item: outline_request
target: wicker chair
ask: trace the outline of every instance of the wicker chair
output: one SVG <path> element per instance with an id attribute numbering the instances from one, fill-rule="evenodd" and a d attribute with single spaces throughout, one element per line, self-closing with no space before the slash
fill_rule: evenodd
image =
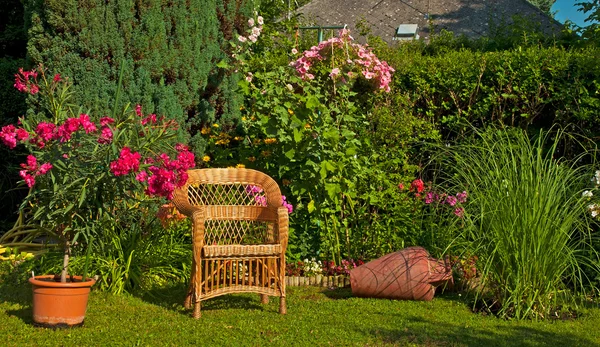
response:
<path id="1" fill-rule="evenodd" d="M 173 200 L 179 211 L 192 219 L 193 251 L 193 261 L 191 281 L 184 305 L 189 308 L 194 304 L 194 318 L 201 317 L 201 301 L 225 294 L 251 292 L 260 294 L 262 303 L 268 303 L 268 296 L 280 296 L 280 314 L 286 314 L 285 287 L 285 255 L 288 239 L 288 209 L 282 206 L 282 196 L 277 184 L 270 176 L 255 170 L 231 168 L 228 169 L 201 169 L 188 171 L 189 178 L 186 185 L 175 191 Z"/>

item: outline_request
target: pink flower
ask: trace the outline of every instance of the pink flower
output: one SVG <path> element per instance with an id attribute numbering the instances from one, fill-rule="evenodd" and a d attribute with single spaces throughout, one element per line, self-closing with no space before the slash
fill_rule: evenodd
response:
<path id="1" fill-rule="evenodd" d="M 131 149 L 127 147 L 123 147 L 121 151 L 120 156 L 117 160 L 110 163 L 110 169 L 112 173 L 116 176 L 121 176 L 126 175 L 131 172 L 138 172 L 139 168 L 141 156 L 138 152 L 131 152 Z"/>
<path id="2" fill-rule="evenodd" d="M 467 200 L 468 195 L 466 191 L 461 192 L 463 193 L 458 193 L 457 192 L 456 197 L 460 203 L 465 203 Z"/>
<path id="3" fill-rule="evenodd" d="M 24 163 L 20 164 L 21 167 L 28 170 L 32 172 L 35 172 L 37 169 L 37 159 L 36 157 L 32 155 L 28 155 L 26 159 L 26 163 Z"/>
<path id="4" fill-rule="evenodd" d="M 101 129 L 101 134 L 98 139 L 97 142 L 101 144 L 110 144 L 112 141 L 113 137 L 113 133 L 111 129 L 107 126 L 103 126 Z"/>
<path id="5" fill-rule="evenodd" d="M 41 175 L 45 174 L 50 170 L 51 170 L 53 166 L 52 165 L 51 163 L 45 163 L 41 165 L 38 172 Z"/>
<path id="6" fill-rule="evenodd" d="M 314 75 L 312 74 L 308 73 L 305 75 L 307 79 L 312 80 L 314 79 Z"/>
<path id="7" fill-rule="evenodd" d="M 189 146 L 186 145 L 181 143 L 177 143 L 175 146 L 175 149 L 178 151 L 187 151 L 189 150 Z"/>
<path id="8" fill-rule="evenodd" d="M 263 25 L 264 24 L 264 20 L 262 16 L 258 16 L 257 18 L 257 22 L 259 25 Z"/>
<path id="9" fill-rule="evenodd" d="M 58 82 L 62 79 L 61 78 L 60 74 L 55 74 L 53 80 L 54 82 Z"/>
<path id="10" fill-rule="evenodd" d="M 106 117 L 100 117 L 100 125 L 103 126 L 104 126 L 115 123 L 115 120 L 113 118 L 104 116 Z"/>
<path id="11" fill-rule="evenodd" d="M 455 215 L 461 218 L 464 216 L 464 209 L 461 207 L 459 207 L 455 209 L 454 212 Z"/>
<path id="12" fill-rule="evenodd" d="M 400 183 L 398 186 L 398 187 L 400 190 L 404 190 L 404 186 L 403 183 Z"/>
<path id="13" fill-rule="evenodd" d="M 150 115 L 143 119 L 141 122 L 142 125 L 146 125 L 148 123 L 155 124 L 157 121 L 157 116 L 154 114 L 150 114 Z"/>
<path id="14" fill-rule="evenodd" d="M 12 125 L 3 126 L 0 132 L 0 137 L 5 145 L 9 147 L 11 149 L 15 148 L 17 144 L 17 137 L 16 128 Z"/>
<path id="15" fill-rule="evenodd" d="M 238 36 L 238 40 L 243 43 L 247 41 L 247 38 L 243 36 L 239 35 L 241 36 Z"/>
<path id="16" fill-rule="evenodd" d="M 291 214 L 293 211 L 293 205 L 286 201 L 286 196 L 284 195 L 282 195 L 282 205 L 287 208 L 289 214 Z"/>
<path id="17" fill-rule="evenodd" d="M 457 198 L 455 196 L 451 196 L 451 195 L 446 198 L 446 203 L 447 203 L 451 206 L 455 206 L 457 202 Z"/>
<path id="18" fill-rule="evenodd" d="M 251 34 L 248 38 L 251 42 L 255 43 L 257 40 L 257 36 L 253 34 Z"/>
<path id="19" fill-rule="evenodd" d="M 297 49 L 295 48 L 294 47 L 291 51 L 292 54 L 294 55 L 298 53 Z"/>
<path id="20" fill-rule="evenodd" d="M 252 35 L 256 36 L 256 37 L 260 36 L 261 30 L 261 29 L 257 27 L 253 27 L 255 28 L 252 28 Z"/>
<path id="21" fill-rule="evenodd" d="M 52 123 L 43 122 L 39 122 L 37 126 L 35 132 L 36 133 L 38 137 L 45 141 L 49 141 L 55 138 L 56 134 L 56 125 Z"/>
<path id="22" fill-rule="evenodd" d="M 334 68 L 329 75 L 330 77 L 334 78 L 340 74 L 340 69 L 338 68 Z"/>
<path id="23" fill-rule="evenodd" d="M 15 82 L 14 87 L 21 92 L 25 93 L 29 93 L 33 95 L 39 92 L 39 86 L 36 84 L 37 80 L 37 73 L 35 70 L 29 71 L 25 71 L 21 67 L 18 74 L 15 74 Z M 34 77 L 32 81 L 30 81 L 30 77 Z"/>
<path id="24" fill-rule="evenodd" d="M 89 115 L 85 114 L 80 114 L 79 119 L 81 125 L 87 134 L 88 134 L 97 130 L 96 126 L 92 121 L 91 123 Z"/>
<path id="25" fill-rule="evenodd" d="M 246 79 L 247 82 L 251 82 L 253 77 L 252 73 L 250 72 L 248 72 L 248 74 L 245 79 Z"/>
<path id="26" fill-rule="evenodd" d="M 261 195 L 257 195 L 253 198 L 255 198 L 255 201 L 258 206 L 267 206 L 267 200 L 265 196 Z"/>
<path id="27" fill-rule="evenodd" d="M 135 108 L 135 113 L 136 111 L 137 116 L 141 117 L 143 116 L 142 111 L 142 106 L 139 104 L 137 104 Z"/>
<path id="28" fill-rule="evenodd" d="M 251 27 L 253 27 L 255 23 L 254 19 L 252 18 L 251 17 L 248 21 L 248 25 Z"/>
<path id="29" fill-rule="evenodd" d="M 427 204 L 431 204 L 435 199 L 435 196 L 433 192 L 432 193 L 431 191 L 427 193 L 424 201 L 426 205 Z"/>
<path id="30" fill-rule="evenodd" d="M 27 170 L 23 170 L 19 171 L 19 173 L 20 177 L 21 176 L 29 188 L 33 187 L 34 183 L 35 185 L 35 180 L 34 176 L 28 173 Z"/>
<path id="31" fill-rule="evenodd" d="M 252 185 L 247 185 L 245 189 L 246 192 L 250 195 L 255 195 L 260 193 L 263 192 L 263 189 L 258 186 Z"/>
<path id="32" fill-rule="evenodd" d="M 148 175 L 146 171 L 140 171 L 136 176 L 136 180 L 140 182 L 146 182 L 148 178 Z"/>

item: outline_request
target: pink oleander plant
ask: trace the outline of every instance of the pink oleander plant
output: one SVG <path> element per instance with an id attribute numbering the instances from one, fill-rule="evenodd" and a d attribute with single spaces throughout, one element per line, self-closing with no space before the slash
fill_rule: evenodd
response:
<path id="1" fill-rule="evenodd" d="M 19 70 L 15 80 L 15 86 L 19 91 L 33 96 L 35 104 L 41 106 L 37 114 L 21 118 L 18 125 L 5 125 L 0 132 L 0 140 L 11 149 L 23 146 L 29 152 L 19 172 L 23 184 L 29 188 L 29 193 L 20 207 L 20 213 L 37 230 L 57 238 L 60 245 L 64 247 L 64 260 L 60 282 L 66 282 L 71 249 L 76 243 L 89 242 L 107 221 L 116 221 L 118 216 L 151 203 L 155 203 L 156 198 L 171 199 L 174 189 L 185 184 L 187 177 L 186 170 L 195 166 L 194 156 L 187 146 L 176 142 L 178 135 L 178 124 L 172 120 L 152 114 L 144 114 L 140 104 L 132 109 L 127 105 L 119 112 L 114 111 L 112 116 L 89 115 L 71 104 L 70 80 L 57 74 L 50 78 L 42 65 L 31 71 Z"/>

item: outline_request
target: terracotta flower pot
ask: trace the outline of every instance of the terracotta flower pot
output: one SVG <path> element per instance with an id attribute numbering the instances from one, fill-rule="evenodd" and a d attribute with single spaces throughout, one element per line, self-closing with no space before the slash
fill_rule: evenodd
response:
<path id="1" fill-rule="evenodd" d="M 60 279 L 56 280 L 54 275 L 44 275 L 28 279 L 33 288 L 33 320 L 36 325 L 47 327 L 70 327 L 82 325 L 84 321 L 90 289 L 95 283 L 95 279 L 89 278 L 85 282 L 81 282 L 82 276 L 72 276 L 77 281 L 73 282 L 61 283 Z"/>
<path id="2" fill-rule="evenodd" d="M 353 295 L 361 297 L 368 297 L 411 300 L 422 300 L 427 301 L 432 300 L 435 292 L 435 287 L 452 279 L 451 268 L 443 260 L 433 259 L 423 247 L 410 247 L 394 253 L 389 254 L 360 266 L 350 271 L 350 279 Z"/>

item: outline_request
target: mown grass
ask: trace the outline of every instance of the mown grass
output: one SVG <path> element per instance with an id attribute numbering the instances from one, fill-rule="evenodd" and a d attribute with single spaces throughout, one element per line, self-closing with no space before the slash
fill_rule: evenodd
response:
<path id="1" fill-rule="evenodd" d="M 332 290 L 313 287 L 301 288 L 288 288 L 288 315 L 278 315 L 278 300 L 271 299 L 268 305 L 262 307 L 258 295 L 231 295 L 208 300 L 203 307 L 203 317 L 199 320 L 192 319 L 187 311 L 183 310 L 180 303 L 184 296 L 185 286 L 176 286 L 154 293 L 154 297 L 140 298 L 128 295 L 117 296 L 104 292 L 95 291 L 91 294 L 85 325 L 80 328 L 56 330 L 32 327 L 31 310 L 31 290 L 27 284 L 10 285 L 0 284 L 0 334 L 3 346 L 183 346 L 187 345 L 208 346 L 373 346 L 381 345 L 420 346 L 600 346 L 600 307 L 588 307 L 579 319 L 564 321 L 510 321 L 472 313 L 466 301 L 457 295 L 443 295 L 430 302 L 397 301 L 353 298 L 349 289 Z"/>

